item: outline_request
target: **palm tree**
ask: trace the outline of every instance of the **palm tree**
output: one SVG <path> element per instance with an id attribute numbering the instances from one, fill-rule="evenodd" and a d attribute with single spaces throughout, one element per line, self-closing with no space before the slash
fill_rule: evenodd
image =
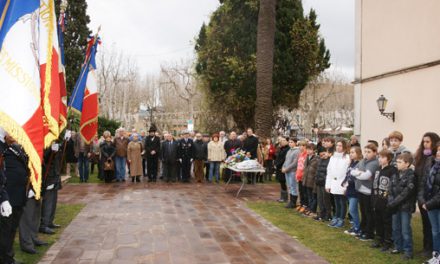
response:
<path id="1" fill-rule="evenodd" d="M 271 133 L 273 114 L 272 91 L 273 84 L 272 80 L 273 72 L 274 48 L 274 43 L 276 27 L 276 0 L 260 0 L 260 3 L 258 19 L 257 44 L 257 58 L 256 65 L 257 69 L 256 92 L 255 120 L 256 128 L 256 134 L 263 138 L 270 137 Z"/>

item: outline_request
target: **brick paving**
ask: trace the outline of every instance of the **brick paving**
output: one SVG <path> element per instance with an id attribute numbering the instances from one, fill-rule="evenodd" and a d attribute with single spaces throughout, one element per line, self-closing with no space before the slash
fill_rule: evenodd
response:
<path id="1" fill-rule="evenodd" d="M 70 263 L 169 263 L 173 264 L 184 263 L 194 264 L 223 263 L 311 263 L 315 264 L 327 262 L 286 234 L 246 207 L 245 200 L 272 200 L 276 198 L 277 185 L 260 185 L 246 186 L 237 200 L 234 196 L 239 186 L 235 185 L 225 190 L 223 185 L 170 184 L 141 184 L 122 183 L 120 184 L 98 184 L 66 185 L 60 193 L 59 199 L 61 203 L 86 203 L 87 205 L 64 231 L 59 241 L 55 243 L 41 260 L 40 264 L 53 263 L 57 264 Z"/>

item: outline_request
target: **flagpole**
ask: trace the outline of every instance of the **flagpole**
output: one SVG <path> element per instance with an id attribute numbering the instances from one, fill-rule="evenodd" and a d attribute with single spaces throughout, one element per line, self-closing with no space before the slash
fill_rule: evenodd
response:
<path id="1" fill-rule="evenodd" d="M 71 131 L 72 121 L 72 120 L 73 119 L 69 118 L 71 110 L 72 106 L 71 108 L 72 103 L 76 97 L 77 93 L 77 90 L 73 89 L 75 90 L 75 94 L 74 94 L 72 99 L 67 107 L 67 111 L 66 116 L 68 122 L 67 126 L 67 130 Z M 64 140 L 63 152 L 62 155 L 61 166 L 64 166 L 65 152 L 66 152 L 67 142 L 68 141 Z M 95 34 L 92 46 L 93 47 L 96 43 L 98 36 L 99 33 L 101 29 L 101 24 L 98 28 L 97 33 Z M 82 72 L 79 79 L 82 79 L 84 76 L 86 67 L 83 67 L 81 71 L 83 71 Z M 92 56 L 88 56 L 87 58 L 86 56 L 86 60 L 84 65 L 88 65 L 90 61 L 91 57 Z"/>

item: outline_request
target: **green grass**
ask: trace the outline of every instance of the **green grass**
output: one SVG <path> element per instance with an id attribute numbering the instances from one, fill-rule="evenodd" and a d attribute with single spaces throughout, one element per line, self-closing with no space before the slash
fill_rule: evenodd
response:
<path id="1" fill-rule="evenodd" d="M 383 253 L 379 250 L 370 248 L 371 242 L 363 242 L 343 233 L 344 229 L 334 229 L 327 226 L 327 222 L 318 222 L 310 218 L 300 215 L 295 211 L 284 208 L 284 204 L 273 202 L 250 202 L 246 205 L 285 232 L 296 239 L 319 255 L 323 257 L 331 263 L 343 264 L 362 263 L 376 264 L 391 263 L 423 263 L 424 259 L 418 256 L 422 249 L 422 227 L 420 215 L 418 213 L 413 215 L 412 222 L 415 259 L 409 262 L 404 262 L 400 259 L 402 255 L 392 255 L 388 253 Z"/>
<path id="2" fill-rule="evenodd" d="M 93 174 L 91 173 L 89 173 L 89 178 L 88 183 L 102 183 L 105 181 L 100 181 L 102 180 L 98 179 L 98 171 L 96 167 L 95 170 Z M 74 175 L 73 171 L 71 174 L 71 178 L 69 178 L 68 183 L 72 183 L 76 184 L 80 183 L 80 178 Z"/>
<path id="3" fill-rule="evenodd" d="M 47 242 L 50 244 L 47 246 L 37 247 L 38 254 L 32 255 L 22 252 L 19 245 L 18 238 L 18 234 L 14 246 L 15 254 L 15 259 L 21 262 L 28 264 L 38 263 L 44 255 L 49 248 L 58 240 L 62 232 L 77 215 L 82 209 L 86 205 L 82 204 L 58 204 L 55 219 L 55 223 L 61 225 L 62 227 L 55 230 L 56 234 L 52 235 L 38 234 L 38 237 L 42 240 Z"/>

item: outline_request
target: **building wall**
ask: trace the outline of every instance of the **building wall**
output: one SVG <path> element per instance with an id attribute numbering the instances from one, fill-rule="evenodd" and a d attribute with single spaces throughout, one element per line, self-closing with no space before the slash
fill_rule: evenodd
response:
<path id="1" fill-rule="evenodd" d="M 356 80 L 360 80 L 385 73 L 434 61 L 440 60 L 440 1 L 436 0 L 427 0 L 422 2 L 415 0 L 389 0 L 385 1 L 375 0 L 358 0 L 356 4 L 357 23 L 356 30 L 356 48 L 357 52 L 356 61 Z M 361 140 L 364 144 L 369 139 L 374 139 L 379 141 L 394 130 L 400 130 L 404 135 L 404 144 L 412 150 L 416 149 L 424 132 L 431 131 L 440 133 L 440 122 L 437 122 L 433 115 L 438 112 L 440 93 L 440 66 L 431 67 L 358 84 L 357 99 L 355 99 L 356 125 L 355 132 L 360 131 Z M 380 115 L 376 101 L 382 93 L 388 100 L 387 112 L 396 112 L 396 123 Z"/>

